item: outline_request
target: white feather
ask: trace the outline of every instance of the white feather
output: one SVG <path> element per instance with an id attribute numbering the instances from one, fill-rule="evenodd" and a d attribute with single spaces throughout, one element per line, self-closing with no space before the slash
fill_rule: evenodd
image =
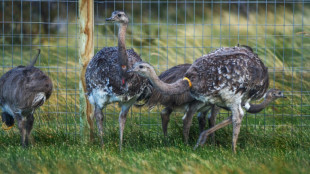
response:
<path id="1" fill-rule="evenodd" d="M 45 93 L 43 92 L 39 92 L 41 93 L 37 93 L 32 102 L 32 106 L 36 106 L 38 102 L 41 102 L 43 100 L 44 103 L 46 99 Z"/>
<path id="2" fill-rule="evenodd" d="M 249 110 L 250 106 L 249 102 L 248 104 L 247 102 L 244 106 L 245 109 L 248 110 Z"/>

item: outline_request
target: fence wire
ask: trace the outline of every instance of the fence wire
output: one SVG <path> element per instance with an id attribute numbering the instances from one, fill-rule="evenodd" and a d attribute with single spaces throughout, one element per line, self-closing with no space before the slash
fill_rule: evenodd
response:
<path id="1" fill-rule="evenodd" d="M 103 21 L 115 10 L 123 10 L 130 18 L 126 39 L 126 48 L 134 48 L 136 52 L 140 54 L 143 60 L 152 64 L 160 73 L 177 64 L 190 63 L 201 56 L 217 48 L 234 46 L 238 44 L 251 46 L 269 69 L 270 87 L 283 90 L 288 99 L 274 102 L 263 111 L 257 114 L 247 114 L 243 122 L 247 128 L 275 129 L 279 127 L 288 127 L 292 130 L 299 127 L 306 128 L 310 127 L 310 89 L 310 60 L 309 55 L 310 13 L 310 1 L 306 0 L 298 1 L 252 1 L 248 0 L 240 1 L 162 1 L 158 0 L 140 1 L 128 0 L 130 1 L 94 1 L 95 29 L 94 33 L 95 53 L 105 46 L 117 46 L 117 25 Z M 0 5 L 0 54 L 2 58 L 2 68 L 1 75 L 13 67 L 27 64 L 35 53 L 35 49 L 41 48 L 41 54 L 36 66 L 48 74 L 52 78 L 54 86 L 53 94 L 49 101 L 36 112 L 35 128 L 45 128 L 75 136 L 80 134 L 80 117 L 84 117 L 79 112 L 79 99 L 78 86 L 79 82 L 78 45 L 79 34 L 78 15 L 78 0 L 1 0 Z M 127 125 L 136 125 L 152 134 L 161 134 L 161 120 L 159 114 L 162 108 L 158 107 L 150 111 L 146 108 L 138 109 L 133 107 L 129 113 Z M 110 104 L 105 110 L 105 126 L 117 126 L 118 116 L 120 110 L 116 104 Z M 182 124 L 181 117 L 184 113 L 176 112 L 172 117 L 175 124 Z M 223 110 L 220 114 L 220 120 L 228 116 L 228 112 Z"/>

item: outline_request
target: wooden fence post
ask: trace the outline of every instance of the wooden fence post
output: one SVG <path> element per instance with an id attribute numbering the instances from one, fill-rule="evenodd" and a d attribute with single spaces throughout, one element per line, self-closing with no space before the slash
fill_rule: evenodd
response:
<path id="1" fill-rule="evenodd" d="M 79 0 L 79 22 L 80 30 L 79 37 L 80 35 L 79 46 L 79 63 L 81 72 L 80 73 L 79 91 L 80 93 L 80 132 L 83 137 L 85 133 L 84 127 L 86 126 L 85 119 L 85 115 L 89 124 L 90 132 L 90 140 L 93 141 L 93 129 L 94 131 L 93 119 L 91 116 L 91 106 L 86 96 L 86 89 L 85 74 L 86 68 L 90 60 L 94 54 L 94 45 L 93 41 L 94 33 L 94 0 Z"/>

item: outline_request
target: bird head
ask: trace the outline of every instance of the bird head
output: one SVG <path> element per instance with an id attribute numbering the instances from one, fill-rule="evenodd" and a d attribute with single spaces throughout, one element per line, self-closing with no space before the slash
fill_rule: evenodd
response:
<path id="1" fill-rule="evenodd" d="M 113 12 L 112 13 L 112 14 L 110 18 L 106 18 L 106 21 L 109 22 L 125 23 L 128 23 L 129 21 L 129 19 L 127 15 L 122 11 L 115 11 Z"/>
<path id="2" fill-rule="evenodd" d="M 126 72 L 131 73 L 136 73 L 144 77 L 150 77 L 152 76 L 152 72 L 153 73 L 157 74 L 156 73 L 153 67 L 147 63 L 143 62 L 136 62 L 133 66 L 133 67 Z"/>
<path id="3" fill-rule="evenodd" d="M 266 97 L 267 98 L 273 100 L 275 100 L 279 98 L 286 98 L 286 96 L 284 96 L 283 92 L 281 90 L 277 89 L 271 89 L 269 90 L 268 91 Z"/>

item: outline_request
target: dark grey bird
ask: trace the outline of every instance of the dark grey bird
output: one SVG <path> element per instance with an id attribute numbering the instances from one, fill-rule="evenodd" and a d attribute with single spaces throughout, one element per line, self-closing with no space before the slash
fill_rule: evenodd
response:
<path id="1" fill-rule="evenodd" d="M 167 129 L 170 118 L 171 113 L 176 110 L 180 111 L 185 112 L 183 119 L 183 135 L 185 143 L 188 143 L 189 133 L 190 128 L 194 114 L 198 111 L 202 111 L 198 115 L 199 124 L 200 132 L 204 130 L 206 123 L 206 115 L 211 109 L 211 113 L 208 117 L 209 127 L 213 127 L 215 124 L 215 120 L 216 116 L 219 111 L 219 108 L 213 105 L 209 105 L 199 109 L 202 103 L 196 100 L 191 95 L 189 91 L 178 95 L 165 95 L 158 90 L 154 88 L 152 94 L 146 103 L 151 108 L 158 104 L 162 104 L 165 108 L 161 111 L 162 125 L 163 132 L 166 137 L 167 135 Z M 173 83 L 178 80 L 183 78 L 187 70 L 190 68 L 191 64 L 182 64 L 173 67 L 167 70 L 160 74 L 159 79 L 166 83 Z"/>
<path id="2" fill-rule="evenodd" d="M 52 82 L 49 77 L 45 74 L 39 69 L 34 66 L 38 57 L 40 53 L 39 49 L 38 53 L 31 63 L 27 66 L 19 66 L 10 70 L 3 75 L 0 79 L 0 106 L 2 109 L 2 120 L 6 126 L 3 127 L 12 127 L 14 124 L 14 120 L 16 120 L 21 134 L 21 144 L 24 148 L 29 145 L 29 139 L 31 131 L 33 126 L 34 118 L 33 114 L 36 109 L 43 105 L 46 100 L 51 96 L 53 86 Z"/>
<path id="3" fill-rule="evenodd" d="M 120 139 L 120 150 L 122 146 L 123 132 L 126 120 L 126 117 L 130 107 L 136 102 L 145 98 L 151 93 L 151 86 L 147 79 L 136 74 L 128 74 L 127 69 L 132 67 L 134 63 L 143 61 L 142 60 L 139 55 L 132 49 L 126 49 L 125 42 L 126 31 L 129 19 L 125 13 L 121 11 L 115 11 L 110 18 L 107 18 L 106 21 L 118 23 L 119 27 L 118 38 L 118 47 L 106 47 L 102 49 L 92 58 L 87 67 L 85 76 L 86 78 L 87 95 L 90 102 L 94 107 L 94 116 L 96 119 L 102 146 L 103 144 L 103 116 L 102 109 L 110 103 L 118 102 L 121 108 L 121 111 L 119 115 Z"/>
<path id="4" fill-rule="evenodd" d="M 136 63 L 133 68 L 128 71 L 134 72 L 148 78 L 154 86 L 163 93 L 170 95 L 180 94 L 189 91 L 194 98 L 205 104 L 209 105 L 213 104 L 217 106 L 231 111 L 233 116 L 222 122 L 232 121 L 233 127 L 232 149 L 236 153 L 236 144 L 240 129 L 242 119 L 244 115 L 242 108 L 244 106 L 250 106 L 250 101 L 262 98 L 267 92 L 269 84 L 268 69 L 250 47 L 239 47 L 224 48 L 218 49 L 197 59 L 187 71 L 183 78 L 174 83 L 170 84 L 165 83 L 158 78 L 152 66 L 143 62 Z M 205 135 L 208 130 L 201 133 L 198 144 L 203 144 Z"/>

